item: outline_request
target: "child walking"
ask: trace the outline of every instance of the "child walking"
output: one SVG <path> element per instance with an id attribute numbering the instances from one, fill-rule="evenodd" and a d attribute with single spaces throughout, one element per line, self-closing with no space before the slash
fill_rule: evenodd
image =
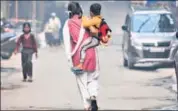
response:
<path id="1" fill-rule="evenodd" d="M 37 46 L 35 38 L 33 34 L 31 34 L 31 27 L 30 23 L 27 22 L 23 24 L 23 33 L 20 37 L 17 42 L 15 52 L 14 52 L 16 55 L 19 50 L 20 45 L 22 44 L 21 59 L 22 64 L 22 68 L 23 72 L 22 70 L 23 76 L 23 82 L 26 82 L 27 81 L 27 77 L 29 77 L 28 80 L 28 82 L 32 82 L 33 70 L 32 57 L 35 52 L 36 58 L 38 57 L 37 48 Z"/>
<path id="2" fill-rule="evenodd" d="M 85 29 L 90 32 L 91 32 L 92 36 L 93 37 L 90 37 L 86 40 L 84 42 L 81 46 L 80 59 L 80 64 L 76 65 L 78 66 L 73 67 L 73 71 L 82 71 L 83 67 L 83 65 L 85 58 L 86 54 L 85 53 L 87 49 L 98 46 L 99 45 L 101 40 L 100 40 L 99 36 L 101 36 L 101 35 L 101 33 L 99 33 L 99 30 L 103 19 L 101 15 L 101 5 L 99 3 L 95 3 L 90 6 L 90 14 L 91 18 L 87 18 L 86 16 L 82 16 L 82 24 Z M 104 27 L 104 35 L 102 35 L 102 36 L 106 36 L 105 39 L 110 38 L 110 34 L 111 30 L 110 31 L 109 27 Z"/>

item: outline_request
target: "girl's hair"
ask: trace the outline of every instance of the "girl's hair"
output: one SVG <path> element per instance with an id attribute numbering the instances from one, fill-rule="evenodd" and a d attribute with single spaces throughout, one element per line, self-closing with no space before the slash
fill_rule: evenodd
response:
<path id="1" fill-rule="evenodd" d="M 79 18 L 81 18 L 83 14 L 82 8 L 81 7 L 78 2 L 71 2 L 70 4 L 69 2 L 68 8 L 69 14 L 69 18 L 73 17 L 75 15 L 79 15 Z"/>
<path id="2" fill-rule="evenodd" d="M 77 8 L 78 6 L 79 17 L 80 19 L 83 15 L 83 12 L 81 7 L 78 2 L 77 4 L 76 2 Z"/>
<path id="3" fill-rule="evenodd" d="M 27 26 L 28 26 L 30 30 L 29 31 L 28 33 L 32 32 L 31 31 L 31 26 L 29 22 L 25 22 L 23 25 L 23 30 L 21 30 L 25 33 L 24 27 L 25 28 Z"/>

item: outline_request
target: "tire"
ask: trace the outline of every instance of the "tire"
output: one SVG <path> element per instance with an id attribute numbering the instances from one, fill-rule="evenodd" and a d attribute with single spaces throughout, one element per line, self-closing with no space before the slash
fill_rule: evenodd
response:
<path id="1" fill-rule="evenodd" d="M 124 57 L 123 62 L 123 66 L 126 67 L 128 66 L 128 62 Z"/>
<path id="2" fill-rule="evenodd" d="M 136 63 L 134 63 L 128 59 L 127 62 L 128 67 L 129 69 L 133 69 L 134 68 L 134 64 Z"/>
<path id="3" fill-rule="evenodd" d="M 128 67 L 129 69 L 133 69 L 134 67 L 134 63 L 133 63 L 129 61 L 128 62 Z"/>
<path id="4" fill-rule="evenodd" d="M 13 53 L 9 53 L 5 55 L 1 55 L 2 59 L 6 59 L 6 60 L 11 58 L 12 54 Z"/>

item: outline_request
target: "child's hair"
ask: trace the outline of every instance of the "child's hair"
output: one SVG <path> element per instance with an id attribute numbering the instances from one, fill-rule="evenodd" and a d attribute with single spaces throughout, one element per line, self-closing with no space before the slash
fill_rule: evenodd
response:
<path id="1" fill-rule="evenodd" d="M 74 14 L 79 15 L 79 19 L 83 14 L 83 12 L 81 8 L 81 7 L 78 2 L 71 2 L 70 4 L 69 2 L 68 9 L 69 13 L 70 11 L 69 16 L 69 18 L 73 17 L 73 15 L 76 15 Z"/>
<path id="2" fill-rule="evenodd" d="M 22 30 L 25 34 L 25 32 L 24 28 L 27 26 L 28 26 L 30 30 L 29 31 L 28 33 L 32 32 L 31 31 L 31 26 L 29 22 L 25 22 L 24 24 L 23 22 L 23 30 Z"/>
<path id="3" fill-rule="evenodd" d="M 90 11 L 95 15 L 100 15 L 101 11 L 101 5 L 99 3 L 95 3 L 90 6 Z"/>

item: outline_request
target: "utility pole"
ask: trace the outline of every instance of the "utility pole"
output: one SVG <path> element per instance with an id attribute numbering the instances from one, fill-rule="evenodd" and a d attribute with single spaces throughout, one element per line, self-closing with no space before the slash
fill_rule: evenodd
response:
<path id="1" fill-rule="evenodd" d="M 39 14 L 40 12 L 40 18 L 42 22 L 44 19 L 44 1 L 39 1 L 40 3 L 40 10 Z"/>
<path id="2" fill-rule="evenodd" d="M 33 9 L 32 14 L 32 25 L 34 30 L 35 38 L 36 36 L 36 1 L 32 1 L 32 11 Z"/>
<path id="3" fill-rule="evenodd" d="M 18 21 L 18 0 L 16 0 L 15 3 L 15 12 L 16 24 Z"/>
<path id="4" fill-rule="evenodd" d="M 11 6 L 10 1 L 7 1 L 7 18 L 10 19 L 10 8 Z"/>
<path id="5" fill-rule="evenodd" d="M 46 1 L 39 1 L 40 8 L 39 6 L 40 10 L 39 8 L 39 16 L 40 14 L 39 18 L 41 22 L 40 29 L 41 31 L 43 29 L 44 17 L 44 2 Z"/>

